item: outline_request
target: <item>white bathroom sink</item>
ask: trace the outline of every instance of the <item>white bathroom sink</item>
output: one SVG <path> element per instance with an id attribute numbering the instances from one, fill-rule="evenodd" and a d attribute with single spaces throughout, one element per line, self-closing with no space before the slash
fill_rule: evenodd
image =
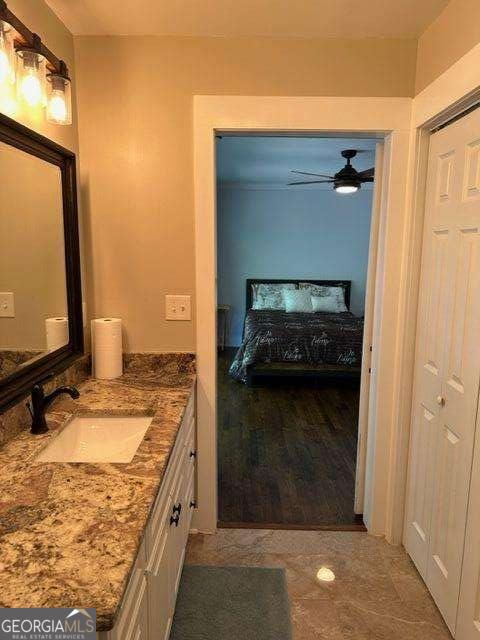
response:
<path id="1" fill-rule="evenodd" d="M 127 463 L 132 460 L 153 418 L 146 416 L 135 417 L 127 416 L 107 416 L 103 417 L 75 417 L 66 426 L 42 451 L 36 461 L 53 462 Z"/>

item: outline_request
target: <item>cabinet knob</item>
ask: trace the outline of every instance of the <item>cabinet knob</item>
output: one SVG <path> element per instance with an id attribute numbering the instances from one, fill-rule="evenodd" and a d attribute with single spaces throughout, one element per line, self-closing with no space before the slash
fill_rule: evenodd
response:
<path id="1" fill-rule="evenodd" d="M 198 453 L 194 450 L 192 451 L 190 451 L 190 458 L 196 458 L 197 454 Z"/>
<path id="2" fill-rule="evenodd" d="M 176 516 L 171 516 L 170 519 L 170 526 L 174 524 L 175 524 L 176 527 L 178 527 L 180 517 L 178 513 Z"/>
<path id="3" fill-rule="evenodd" d="M 190 502 L 190 508 L 196 508 L 197 504 L 196 506 L 196 501 L 194 500 Z"/>
<path id="4" fill-rule="evenodd" d="M 178 505 L 174 505 L 172 510 L 173 514 L 178 513 L 178 515 L 180 515 L 182 508 L 182 506 L 180 502 Z"/>
<path id="5" fill-rule="evenodd" d="M 443 406 L 445 405 L 445 398 L 443 396 L 439 395 L 436 399 L 438 405 Z"/>

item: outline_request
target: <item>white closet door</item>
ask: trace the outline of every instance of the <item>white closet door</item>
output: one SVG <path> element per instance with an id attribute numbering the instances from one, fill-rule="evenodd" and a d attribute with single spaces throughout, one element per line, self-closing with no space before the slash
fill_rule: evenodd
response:
<path id="1" fill-rule="evenodd" d="M 425 258 L 421 296 L 428 300 L 427 309 L 419 319 L 419 359 L 415 387 L 415 402 L 412 430 L 412 449 L 407 549 L 418 566 L 451 631 L 455 631 L 462 564 L 469 488 L 473 452 L 480 368 L 480 202 L 476 186 L 480 176 L 480 112 L 476 111 L 431 136 L 424 244 Z"/>
<path id="2" fill-rule="evenodd" d="M 464 551 L 461 587 L 456 636 L 459 640 L 480 640 L 480 634 L 480 450 L 480 434 L 479 417 L 477 412 L 477 427 L 474 460 L 471 479 L 465 547 Z M 477 111 L 476 120 L 470 119 L 472 126 L 469 132 L 469 140 L 466 147 L 466 171 L 463 196 L 470 217 L 465 220 L 464 227 L 469 230 L 472 244 L 476 239 L 478 235 L 475 222 L 478 223 L 478 211 L 480 207 L 480 136 L 478 124 L 480 115 Z M 473 299 L 470 305 L 477 305 L 480 294 L 478 279 L 478 272 L 480 268 L 476 252 L 470 251 L 472 263 L 476 260 L 476 277 L 469 288 L 469 294 Z M 479 358 L 479 348 L 480 338 L 478 324 L 471 326 L 473 314 L 469 314 L 466 319 L 466 330 L 477 331 L 476 339 L 477 343 L 467 358 Z M 474 385 L 476 381 L 472 379 L 470 384 Z M 470 218 L 471 224 L 467 225 Z"/>
<path id="3" fill-rule="evenodd" d="M 432 135 L 428 170 L 419 308 L 417 331 L 417 345 L 409 469 L 409 493 L 407 507 L 406 547 L 423 578 L 426 580 L 430 539 L 436 442 L 441 420 L 438 399 L 442 393 L 442 386 L 447 310 L 446 292 L 451 285 L 449 281 L 450 271 L 448 263 L 449 247 L 452 243 L 452 234 L 448 219 L 452 209 L 451 203 L 452 197 L 455 154 L 451 148 L 439 150 L 434 136 Z"/>

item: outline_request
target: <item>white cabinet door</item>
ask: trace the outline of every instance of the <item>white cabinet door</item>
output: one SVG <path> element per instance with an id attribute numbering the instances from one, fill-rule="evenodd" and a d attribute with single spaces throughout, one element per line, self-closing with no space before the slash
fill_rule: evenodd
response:
<path id="1" fill-rule="evenodd" d="M 148 640 L 151 636 L 149 631 L 148 620 L 147 584 L 145 577 L 142 577 L 137 594 L 137 599 L 133 608 L 126 633 L 121 635 L 122 640 Z"/>
<path id="2" fill-rule="evenodd" d="M 148 621 L 147 581 L 145 574 L 145 561 L 146 553 L 144 541 L 142 543 L 135 564 L 133 568 L 121 608 L 118 619 L 112 631 L 97 634 L 98 640 L 149 640 L 150 635 Z"/>
<path id="3" fill-rule="evenodd" d="M 148 593 L 149 617 L 149 629 L 150 637 L 159 640 L 168 640 L 173 616 L 173 610 L 171 596 L 171 585 L 172 581 L 169 572 L 169 556 L 172 539 L 170 527 L 170 515 L 172 508 L 171 500 L 167 500 L 163 507 L 160 517 L 161 524 L 157 530 L 152 541 L 150 554 L 147 567 Z"/>
<path id="4" fill-rule="evenodd" d="M 480 202 L 475 184 L 480 175 L 480 112 L 476 111 L 432 135 L 429 159 L 422 273 L 412 431 L 407 519 L 406 546 L 427 584 L 451 631 L 455 632 L 463 554 L 468 496 L 474 440 L 480 368 Z"/>
<path id="5" fill-rule="evenodd" d="M 182 571 L 185 551 L 185 547 L 182 543 L 183 537 L 181 534 L 181 523 L 185 517 L 185 513 L 187 509 L 183 499 L 183 495 L 184 479 L 186 471 L 184 461 L 182 458 L 172 497 L 172 521 L 169 536 L 171 540 L 169 547 L 169 565 L 170 589 L 172 608 L 174 608 Z M 186 454 L 182 450 L 182 457 Z"/>

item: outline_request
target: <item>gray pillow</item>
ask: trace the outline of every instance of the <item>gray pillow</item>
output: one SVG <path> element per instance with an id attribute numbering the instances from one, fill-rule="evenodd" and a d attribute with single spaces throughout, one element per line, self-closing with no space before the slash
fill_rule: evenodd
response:
<path id="1" fill-rule="evenodd" d="M 316 296 L 311 296 L 311 300 L 314 312 L 339 313 L 348 311 L 344 302 L 343 296 L 341 297 L 337 294 L 333 293 L 332 295 Z M 331 288 L 334 289 L 339 289 L 337 288 Z"/>
<path id="2" fill-rule="evenodd" d="M 284 290 L 295 290 L 296 287 L 294 283 L 281 283 L 277 284 L 259 283 L 257 284 L 252 284 L 252 309 L 257 310 L 285 310 L 285 303 L 282 295 Z"/>
<path id="3" fill-rule="evenodd" d="M 302 290 L 306 290 L 310 291 L 311 296 L 317 297 L 334 296 L 345 305 L 345 291 L 343 287 L 339 286 L 318 285 L 306 282 L 300 283 L 299 288 Z M 346 307 L 344 311 L 347 311 Z"/>

